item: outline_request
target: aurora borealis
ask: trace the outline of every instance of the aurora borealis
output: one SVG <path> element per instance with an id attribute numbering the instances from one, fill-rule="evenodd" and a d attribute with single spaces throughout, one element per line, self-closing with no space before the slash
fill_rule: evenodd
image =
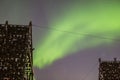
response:
<path id="1" fill-rule="evenodd" d="M 112 60 L 115 56 L 119 61 L 120 59 L 120 6 L 120 1 L 114 0 L 80 0 L 0 0 L 0 23 L 4 23 L 7 19 L 9 22 L 9 24 L 25 24 L 25 25 L 29 23 L 29 21 L 32 21 L 33 25 L 33 48 L 35 48 L 33 52 L 34 58 L 33 63 L 34 61 L 34 75 L 36 79 L 37 80 L 98 80 L 98 58 L 102 57 L 102 60 Z"/>
<path id="2" fill-rule="evenodd" d="M 90 6 L 83 5 L 76 4 L 72 6 L 71 5 L 69 11 L 68 9 L 63 11 L 63 13 L 60 17 L 56 17 L 56 19 L 52 21 L 50 27 L 52 27 L 54 29 L 49 31 L 48 32 L 44 39 L 38 45 L 35 51 L 34 60 L 34 65 L 41 68 L 52 63 L 56 60 L 60 59 L 72 53 L 74 53 L 83 49 L 89 48 L 90 47 L 94 47 L 98 46 L 102 44 L 112 44 L 110 43 L 117 41 L 113 39 L 117 39 L 119 37 L 120 25 L 119 21 L 120 17 L 120 7 L 118 3 L 111 3 L 105 4 L 107 3 L 101 4 L 100 3 L 94 4 L 92 3 L 88 5 Z M 73 33 L 78 33 L 79 34 L 71 34 Z M 73 32 L 72 33 L 68 33 L 71 32 Z M 55 30 L 56 29 L 58 30 Z"/>

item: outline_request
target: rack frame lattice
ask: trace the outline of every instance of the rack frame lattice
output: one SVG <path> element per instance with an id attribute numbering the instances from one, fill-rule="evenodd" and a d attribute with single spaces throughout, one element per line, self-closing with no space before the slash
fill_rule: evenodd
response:
<path id="1" fill-rule="evenodd" d="M 117 61 L 115 57 L 113 61 L 101 61 L 101 59 L 99 59 L 99 80 L 120 80 L 120 61 Z"/>
<path id="2" fill-rule="evenodd" d="M 29 25 L 16 25 L 8 24 L 8 22 L 7 20 L 5 24 L 0 24 L 0 80 L 33 80 L 33 72 L 32 68 L 33 62 L 32 49 L 33 51 L 32 46 L 32 24 L 30 21 Z"/>

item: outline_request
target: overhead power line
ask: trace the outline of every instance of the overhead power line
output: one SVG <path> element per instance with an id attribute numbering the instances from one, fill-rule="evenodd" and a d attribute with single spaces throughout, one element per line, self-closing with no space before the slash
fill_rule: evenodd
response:
<path id="1" fill-rule="evenodd" d="M 96 38 L 104 39 L 111 40 L 115 41 L 120 42 L 120 39 L 115 39 L 108 37 L 101 36 L 95 35 L 88 33 L 82 33 L 84 32 L 81 33 L 69 31 L 65 30 L 61 30 L 56 28 L 54 28 L 43 26 L 33 25 L 33 27 L 36 27 L 49 30 L 57 31 L 69 34 L 81 36 L 80 35 L 88 36 Z"/>
<path id="2" fill-rule="evenodd" d="M 95 63 L 85 75 L 82 79 L 82 80 L 86 80 L 89 76 L 89 75 L 93 73 L 93 72 L 96 68 L 98 64 L 99 63 Z"/>

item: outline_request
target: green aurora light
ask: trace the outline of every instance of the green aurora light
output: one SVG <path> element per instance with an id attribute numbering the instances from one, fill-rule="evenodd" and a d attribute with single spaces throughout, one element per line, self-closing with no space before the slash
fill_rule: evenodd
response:
<path id="1" fill-rule="evenodd" d="M 34 66 L 41 68 L 43 68 L 48 65 L 52 64 L 53 62 L 66 56 L 70 54 L 90 47 L 94 47 L 98 46 L 102 44 L 110 44 L 116 41 L 108 39 L 102 39 L 97 37 L 93 37 L 95 36 L 104 37 L 110 38 L 113 39 L 118 39 L 116 38 L 120 37 L 120 7 L 118 3 L 110 3 L 108 4 L 104 3 L 100 3 L 98 4 L 89 4 L 88 6 L 84 5 L 77 5 L 71 6 L 71 9 L 66 9 L 63 11 L 63 15 L 58 17 L 52 21 L 50 27 L 53 28 L 60 30 L 61 31 L 54 30 L 50 30 L 49 29 L 48 34 L 42 41 L 40 39 L 40 44 L 38 44 L 34 52 Z M 74 34 L 66 32 L 62 32 L 62 31 L 65 31 L 74 32 L 78 34 Z M 87 36 L 88 33 L 94 36 Z"/>

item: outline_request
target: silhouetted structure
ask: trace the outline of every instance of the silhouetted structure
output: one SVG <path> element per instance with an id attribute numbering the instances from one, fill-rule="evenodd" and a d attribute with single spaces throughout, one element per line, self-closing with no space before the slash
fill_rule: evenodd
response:
<path id="1" fill-rule="evenodd" d="M 33 80 L 33 76 L 32 63 L 33 65 L 32 58 L 33 58 L 32 55 L 32 24 L 30 21 L 29 25 L 16 25 L 8 24 L 7 20 L 5 24 L 0 24 L 0 80 Z"/>
<path id="2" fill-rule="evenodd" d="M 115 57 L 114 60 L 115 61 L 101 61 L 101 59 L 99 59 L 99 80 L 120 80 L 120 61 L 117 61 Z"/>

